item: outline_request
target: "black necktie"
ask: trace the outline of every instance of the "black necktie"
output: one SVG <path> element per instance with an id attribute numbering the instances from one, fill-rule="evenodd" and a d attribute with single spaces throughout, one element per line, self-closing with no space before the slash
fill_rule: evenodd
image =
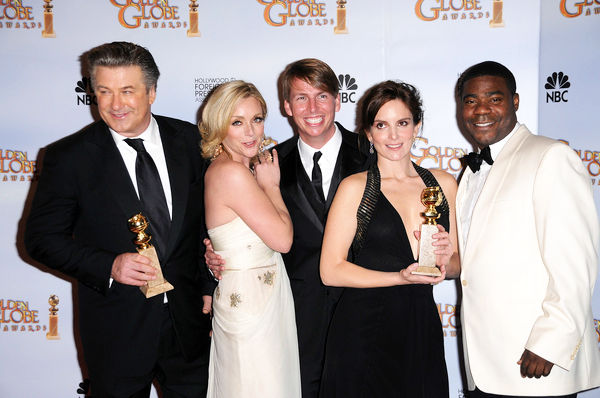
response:
<path id="1" fill-rule="evenodd" d="M 321 203 L 325 203 L 325 201 L 322 184 L 322 174 L 320 166 L 319 167 L 318 162 L 322 155 L 321 151 L 314 152 L 313 159 L 312 180 L 312 184 L 314 188 Z"/>
<path id="2" fill-rule="evenodd" d="M 156 166 L 152 158 L 145 148 L 142 139 L 124 139 L 126 143 L 136 150 L 137 154 L 136 161 L 136 176 L 138 191 L 143 210 L 143 215 L 148 219 L 152 233 L 151 234 L 154 242 L 151 243 L 164 251 L 170 226 L 170 218 L 165 196 L 159 174 Z"/>
<path id="3" fill-rule="evenodd" d="M 478 153 L 472 152 L 463 157 L 464 160 L 471 170 L 475 173 L 479 170 L 482 163 L 484 161 L 490 165 L 494 164 L 493 163 L 489 146 L 484 148 Z"/>

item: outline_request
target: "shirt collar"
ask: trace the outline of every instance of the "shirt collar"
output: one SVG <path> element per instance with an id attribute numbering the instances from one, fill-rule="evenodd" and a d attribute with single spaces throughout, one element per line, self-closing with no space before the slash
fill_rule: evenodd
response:
<path id="1" fill-rule="evenodd" d="M 157 122 L 152 115 L 151 120 L 146 130 L 139 135 L 132 138 L 138 138 L 143 139 L 144 145 L 148 144 L 155 145 L 160 145 L 160 136 Z M 109 130 L 113 139 L 118 146 L 122 142 L 127 138 L 130 138 L 122 135 L 118 133 L 109 127 Z"/>
<path id="2" fill-rule="evenodd" d="M 342 142 L 342 136 L 341 132 L 336 124 L 334 124 L 335 127 L 335 131 L 333 135 L 320 149 L 316 149 L 312 147 L 303 141 L 300 136 L 298 142 L 298 147 L 299 153 L 303 163 L 312 164 L 313 160 L 313 156 L 315 152 L 320 151 L 322 154 L 322 159 L 328 160 L 332 158 L 336 159 Z"/>
<path id="3" fill-rule="evenodd" d="M 497 158 L 499 154 L 505 145 L 510 139 L 518 129 L 520 127 L 520 123 L 516 122 L 514 127 L 512 131 L 505 137 L 501 140 L 500 141 L 490 145 L 490 152 L 493 160 L 495 161 Z"/>

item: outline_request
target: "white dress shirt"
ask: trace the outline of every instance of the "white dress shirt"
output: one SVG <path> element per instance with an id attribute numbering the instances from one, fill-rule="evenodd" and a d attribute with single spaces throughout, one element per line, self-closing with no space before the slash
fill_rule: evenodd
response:
<path id="1" fill-rule="evenodd" d="M 466 245 L 473 211 L 479 197 L 482 191 L 492 166 L 483 160 L 479 170 L 475 173 L 467 175 L 465 197 L 461 211 L 461 220 L 457 220 L 462 224 L 462 236 L 463 246 Z M 495 160 L 505 145 L 521 125 L 517 122 L 511 132 L 499 142 L 490 145 L 490 153 L 493 160 Z M 465 247 L 460 248 L 464 251 Z"/>
<path id="2" fill-rule="evenodd" d="M 170 217 L 172 218 L 172 199 L 169 176 L 161 138 L 157 122 L 152 116 L 151 120 L 146 130 L 136 137 L 142 139 L 146 150 L 152 158 L 157 168 L 165 196 Z M 130 138 L 119 134 L 110 128 L 108 128 L 122 157 L 139 199 L 139 191 L 137 185 L 135 166 L 138 152 L 123 140 Z M 163 302 L 167 303 L 167 296 L 163 293 Z M 112 286 L 113 278 L 110 277 L 109 286 Z"/>
<path id="3" fill-rule="evenodd" d="M 327 200 L 329 190 L 331 183 L 334 170 L 337 159 L 342 142 L 342 135 L 336 124 L 334 134 L 331 138 L 324 146 L 319 149 L 315 149 L 303 141 L 300 137 L 298 143 L 298 149 L 303 167 L 310 179 L 311 178 L 313 166 L 313 156 L 315 152 L 320 151 L 322 155 L 318 162 L 322 173 L 322 184 L 325 200 Z"/>
<path id="4" fill-rule="evenodd" d="M 149 125 L 146 130 L 138 136 L 132 138 L 138 138 L 142 139 L 146 150 L 152 158 L 157 168 L 165 196 L 170 217 L 172 218 L 172 198 L 167 166 L 157 121 L 152 117 Z M 139 191 L 137 185 L 136 173 L 135 168 L 137 153 L 135 149 L 130 146 L 124 141 L 127 137 L 121 135 L 109 128 L 116 145 L 122 157 L 139 199 Z"/>

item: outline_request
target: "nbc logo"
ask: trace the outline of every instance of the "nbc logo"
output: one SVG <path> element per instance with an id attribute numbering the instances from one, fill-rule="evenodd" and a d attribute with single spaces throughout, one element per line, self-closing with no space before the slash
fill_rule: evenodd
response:
<path id="1" fill-rule="evenodd" d="M 600 344 L 600 320 L 596 319 L 594 319 L 594 324 L 598 339 L 598 343 Z"/>
<path id="2" fill-rule="evenodd" d="M 350 102 L 351 104 L 356 102 L 355 98 L 356 90 L 358 89 L 358 85 L 356 83 L 356 79 L 347 74 L 344 75 L 340 74 L 338 78 L 340 93 L 341 102 L 344 103 Z"/>
<path id="3" fill-rule="evenodd" d="M 562 72 L 555 72 L 548 76 L 546 80 L 545 86 L 544 86 L 546 90 L 552 90 L 547 92 L 546 99 L 546 103 L 551 102 L 568 102 L 566 95 L 569 91 L 565 89 L 570 88 L 571 84 L 568 80 L 570 77 Z"/>
<path id="4" fill-rule="evenodd" d="M 78 93 L 77 98 L 77 105 L 97 105 L 97 101 L 96 97 L 93 93 L 91 86 L 91 81 L 89 77 L 84 77 L 79 81 L 78 81 L 75 88 L 75 92 Z"/>

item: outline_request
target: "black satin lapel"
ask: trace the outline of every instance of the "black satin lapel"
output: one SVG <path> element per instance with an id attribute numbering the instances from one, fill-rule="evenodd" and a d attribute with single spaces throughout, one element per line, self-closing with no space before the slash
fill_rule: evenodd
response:
<path id="1" fill-rule="evenodd" d="M 127 220 L 142 210 L 141 202 L 140 202 L 131 179 L 121 155 L 106 125 L 100 124 L 91 138 L 90 142 L 86 146 L 92 159 L 94 164 L 97 164 L 104 169 L 102 174 L 105 180 L 104 184 L 111 193 L 114 198 L 113 202 L 122 210 L 124 227 L 125 229 Z"/>
<path id="2" fill-rule="evenodd" d="M 185 148 L 185 141 L 179 138 L 177 133 L 172 127 L 165 123 L 163 123 L 157 119 L 168 171 L 172 202 L 172 217 L 166 249 L 164 258 L 168 258 L 173 249 L 178 238 L 182 227 L 188 200 L 191 177 L 187 155 L 189 148 Z"/>
<path id="3" fill-rule="evenodd" d="M 304 178 L 308 180 L 300 160 L 297 148 L 294 148 L 290 154 L 281 162 L 281 183 L 280 187 L 286 203 L 294 203 L 302 212 L 308 221 L 310 222 L 322 233 L 324 229 L 323 221 L 318 215 L 306 196 L 305 190 L 303 190 L 300 180 Z M 305 220 L 294 219 L 293 222 L 301 222 Z"/>
<path id="4" fill-rule="evenodd" d="M 343 138 L 334 169 L 331 183 L 328 194 L 326 206 L 327 211 L 328 211 L 339 185 L 343 179 L 350 175 L 367 169 L 367 155 L 360 150 L 358 142 L 360 138 L 357 134 L 341 129 Z"/>
<path id="5" fill-rule="evenodd" d="M 300 160 L 298 160 L 296 169 L 297 183 L 299 189 L 302 193 L 307 202 L 318 219 L 323 220 L 325 219 L 325 207 L 320 200 Z M 323 224 L 323 221 L 320 222 Z"/>
<path id="6" fill-rule="evenodd" d="M 344 162 L 342 161 L 343 153 L 344 151 L 340 148 L 332 176 L 331 183 L 329 188 L 326 202 L 325 206 L 326 212 L 328 212 L 338 187 L 342 179 L 343 179 L 342 174 L 342 165 Z"/>

